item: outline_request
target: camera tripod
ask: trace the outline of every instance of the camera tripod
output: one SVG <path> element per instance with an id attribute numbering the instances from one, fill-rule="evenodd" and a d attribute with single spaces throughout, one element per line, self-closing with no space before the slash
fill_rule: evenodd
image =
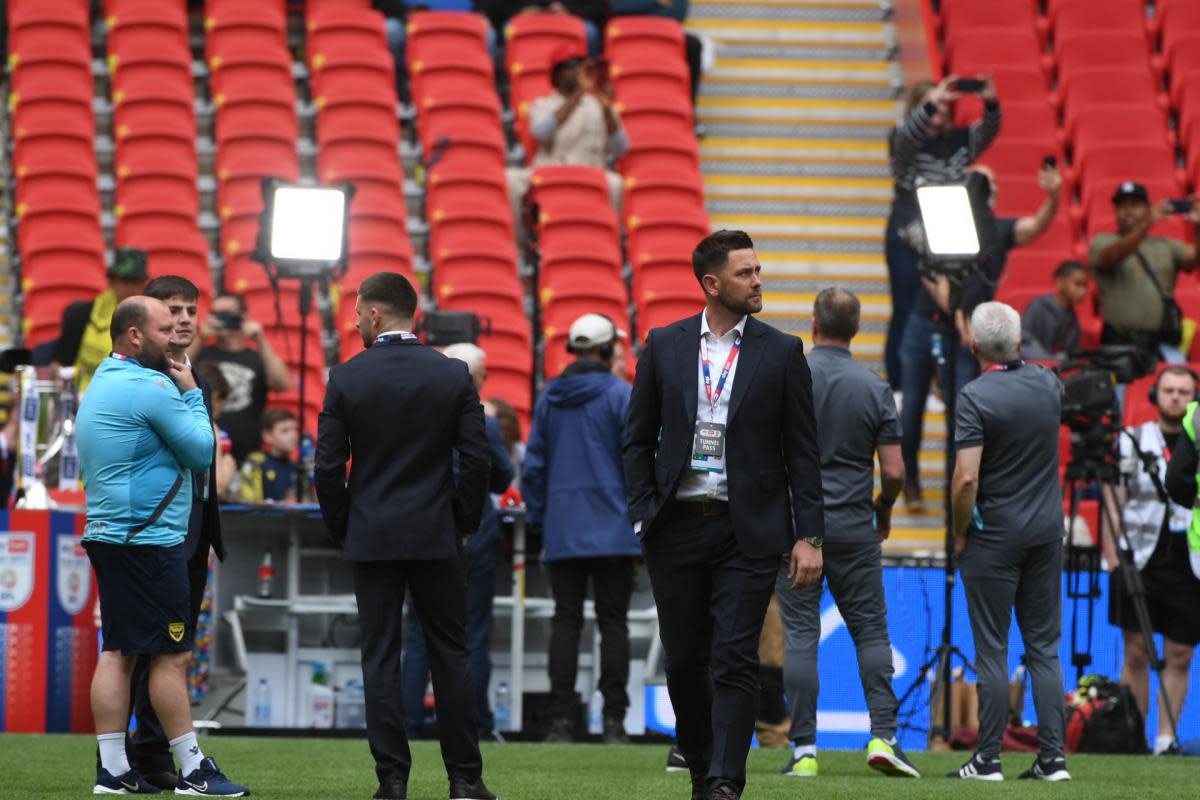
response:
<path id="1" fill-rule="evenodd" d="M 1081 486 L 1096 485 L 1100 498 L 1100 530 L 1096 531 L 1097 540 L 1106 526 L 1114 537 L 1124 590 L 1132 602 L 1140 636 L 1145 644 L 1150 666 L 1158 678 L 1158 691 L 1162 708 L 1167 716 L 1173 738 L 1178 741 L 1177 723 L 1163 678 L 1164 661 L 1156 645 L 1141 574 L 1136 565 L 1116 496 L 1120 475 L 1116 464 L 1112 463 L 1111 442 L 1106 450 L 1088 445 L 1105 444 L 1105 433 L 1124 432 L 1133 442 L 1133 448 L 1151 480 L 1160 499 L 1167 507 L 1164 513 L 1170 514 L 1169 499 L 1158 473 L 1157 458 L 1141 451 L 1133 434 L 1111 425 L 1101 425 L 1093 430 L 1101 432 L 1099 437 L 1090 432 L 1081 435 L 1078 442 L 1073 431 L 1071 458 L 1066 471 L 1066 489 L 1068 493 L 1068 543 L 1067 552 L 1068 596 L 1072 601 L 1072 661 L 1078 680 L 1092 663 L 1091 648 L 1095 601 L 1099 596 L 1100 551 L 1098 545 L 1077 546 L 1074 539 L 1074 527 L 1078 514 L 1078 490 Z M 1081 601 L 1085 603 L 1081 613 L 1086 620 L 1084 631 L 1080 631 Z M 1117 591 L 1118 587 L 1110 580 L 1109 592 Z"/>

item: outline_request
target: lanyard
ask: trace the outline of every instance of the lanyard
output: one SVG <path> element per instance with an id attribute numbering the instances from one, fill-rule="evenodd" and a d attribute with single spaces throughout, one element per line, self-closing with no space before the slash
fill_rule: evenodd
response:
<path id="1" fill-rule="evenodd" d="M 701 360 L 705 390 L 711 413 L 715 422 L 716 408 L 724 388 L 728 376 L 738 356 L 742 339 L 740 332 L 736 337 L 727 359 L 718 380 L 715 390 L 713 389 L 708 354 L 707 342 L 705 337 L 701 336 Z"/>
<path id="2" fill-rule="evenodd" d="M 994 364 L 988 367 L 984 372 L 999 372 L 1015 370 L 1025 365 L 1025 360 L 1017 360 L 1001 364 Z"/>
<path id="3" fill-rule="evenodd" d="M 138 360 L 130 356 L 113 352 L 110 356 L 118 360 L 131 363 L 138 366 L 142 366 Z"/>
<path id="4" fill-rule="evenodd" d="M 400 332 L 392 334 L 381 334 L 373 341 L 373 346 L 380 345 L 385 345 L 397 341 L 401 342 L 408 341 L 415 341 L 419 338 L 412 333 L 406 332 Z"/>

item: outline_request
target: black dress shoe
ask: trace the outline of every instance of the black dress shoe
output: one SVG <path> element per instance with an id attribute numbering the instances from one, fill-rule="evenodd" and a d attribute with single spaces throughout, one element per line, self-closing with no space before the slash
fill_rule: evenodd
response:
<path id="1" fill-rule="evenodd" d="M 707 783 L 707 779 L 705 774 L 691 773 L 691 800 L 708 800 Z"/>
<path id="2" fill-rule="evenodd" d="M 497 796 L 489 791 L 480 777 L 473 782 L 458 778 L 450 780 L 449 800 L 498 800 Z"/>
<path id="3" fill-rule="evenodd" d="M 394 778 L 383 782 L 373 796 L 374 800 L 407 800 L 407 786 L 405 780 L 398 778 Z"/>
<path id="4" fill-rule="evenodd" d="M 168 770 L 158 770 L 142 772 L 142 776 L 147 782 L 161 790 L 171 792 L 175 789 L 178 782 L 178 776 L 175 772 Z"/>
<path id="5" fill-rule="evenodd" d="M 721 784 L 714 788 L 708 795 L 709 800 L 740 800 L 740 795 L 732 785 L 726 784 Z"/>

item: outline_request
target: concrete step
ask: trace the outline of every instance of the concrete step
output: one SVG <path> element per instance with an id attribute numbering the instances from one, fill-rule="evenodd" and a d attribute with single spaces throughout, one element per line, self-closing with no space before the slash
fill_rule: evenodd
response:
<path id="1" fill-rule="evenodd" d="M 700 151 L 706 170 L 724 171 L 721 165 L 747 167 L 762 163 L 769 169 L 789 165 L 832 165 L 890 170 L 886 141 L 874 139 L 869 140 L 823 139 L 747 137 L 733 137 L 710 135 L 700 141 Z"/>
<path id="2" fill-rule="evenodd" d="M 697 115 L 704 124 L 749 124 L 769 126 L 782 125 L 830 125 L 868 128 L 883 134 L 894 125 L 898 110 L 897 102 L 891 100 L 804 98 L 777 98 L 754 96 L 726 97 L 709 95 L 703 91 L 697 103 Z M 770 132 L 764 131 L 763 136 L 773 136 Z"/>
<path id="3" fill-rule="evenodd" d="M 792 47 L 794 57 L 809 57 L 809 51 L 850 50 L 880 51 L 896 46 L 896 37 L 893 28 L 881 20 L 869 21 L 816 21 L 801 19 L 788 19 L 778 14 L 767 14 L 760 18 L 750 18 L 741 14 L 744 10 L 756 14 L 752 4 L 740 5 L 736 7 L 737 18 L 693 15 L 687 21 L 687 30 L 709 36 L 727 46 Z"/>
<path id="4" fill-rule="evenodd" d="M 884 229 L 877 218 L 863 217 L 810 216 L 753 214 L 715 215 L 710 216 L 713 227 L 751 231 L 754 237 L 775 240 L 801 239 L 807 241 L 819 240 L 841 242 L 846 241 L 879 243 L 883 241 Z"/>
<path id="5" fill-rule="evenodd" d="M 763 87 L 779 85 L 847 89 L 880 89 L 891 92 L 899 85 L 899 73 L 890 62 L 863 61 L 754 58 L 744 58 L 731 55 L 719 55 L 712 69 L 705 74 L 704 83 L 711 86 L 727 84 Z"/>
<path id="6" fill-rule="evenodd" d="M 803 21 L 879 21 L 891 14 L 891 3 L 868 0 L 747 0 L 735 3 L 719 0 L 693 0 L 689 7 L 689 19 L 726 19 L 730 18 L 749 19 Z"/>

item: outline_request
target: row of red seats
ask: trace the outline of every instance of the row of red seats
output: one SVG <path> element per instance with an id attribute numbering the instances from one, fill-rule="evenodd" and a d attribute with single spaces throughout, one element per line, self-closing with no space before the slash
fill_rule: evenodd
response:
<path id="1" fill-rule="evenodd" d="M 623 209 L 628 236 L 627 249 L 633 272 L 633 295 L 639 334 L 697 312 L 703 306 L 703 295 L 696 282 L 690 260 L 692 249 L 709 232 L 684 52 L 683 30 L 676 21 L 664 18 L 616 18 L 607 25 L 604 50 L 610 63 L 617 103 L 629 138 L 629 151 L 619 164 L 625 179 Z"/>
<path id="2" fill-rule="evenodd" d="M 87 0 L 69 0 L 51 5 L 34 0 L 14 0 L 8 4 L 10 67 L 10 102 L 19 251 L 22 259 L 22 285 L 25 298 L 23 328 L 30 347 L 55 338 L 63 308 L 81 296 L 91 296 L 103 288 L 105 280 L 105 246 L 100 224 L 100 204 L 94 148 L 95 128 L 92 109 L 91 51 Z"/>
<path id="3" fill-rule="evenodd" d="M 517 260 L 505 176 L 506 150 L 491 58 L 487 53 L 486 21 L 482 16 L 456 13 L 420 12 L 409 17 L 407 56 L 418 136 L 427 160 L 433 162 L 427 177 L 426 216 L 429 227 L 428 250 L 433 270 L 433 291 L 440 309 L 476 313 L 485 324 L 479 343 L 488 356 L 485 396 L 499 396 L 509 401 L 527 424 L 532 408 L 533 358 L 532 335 L 525 313 L 524 290 L 517 274 Z"/>

